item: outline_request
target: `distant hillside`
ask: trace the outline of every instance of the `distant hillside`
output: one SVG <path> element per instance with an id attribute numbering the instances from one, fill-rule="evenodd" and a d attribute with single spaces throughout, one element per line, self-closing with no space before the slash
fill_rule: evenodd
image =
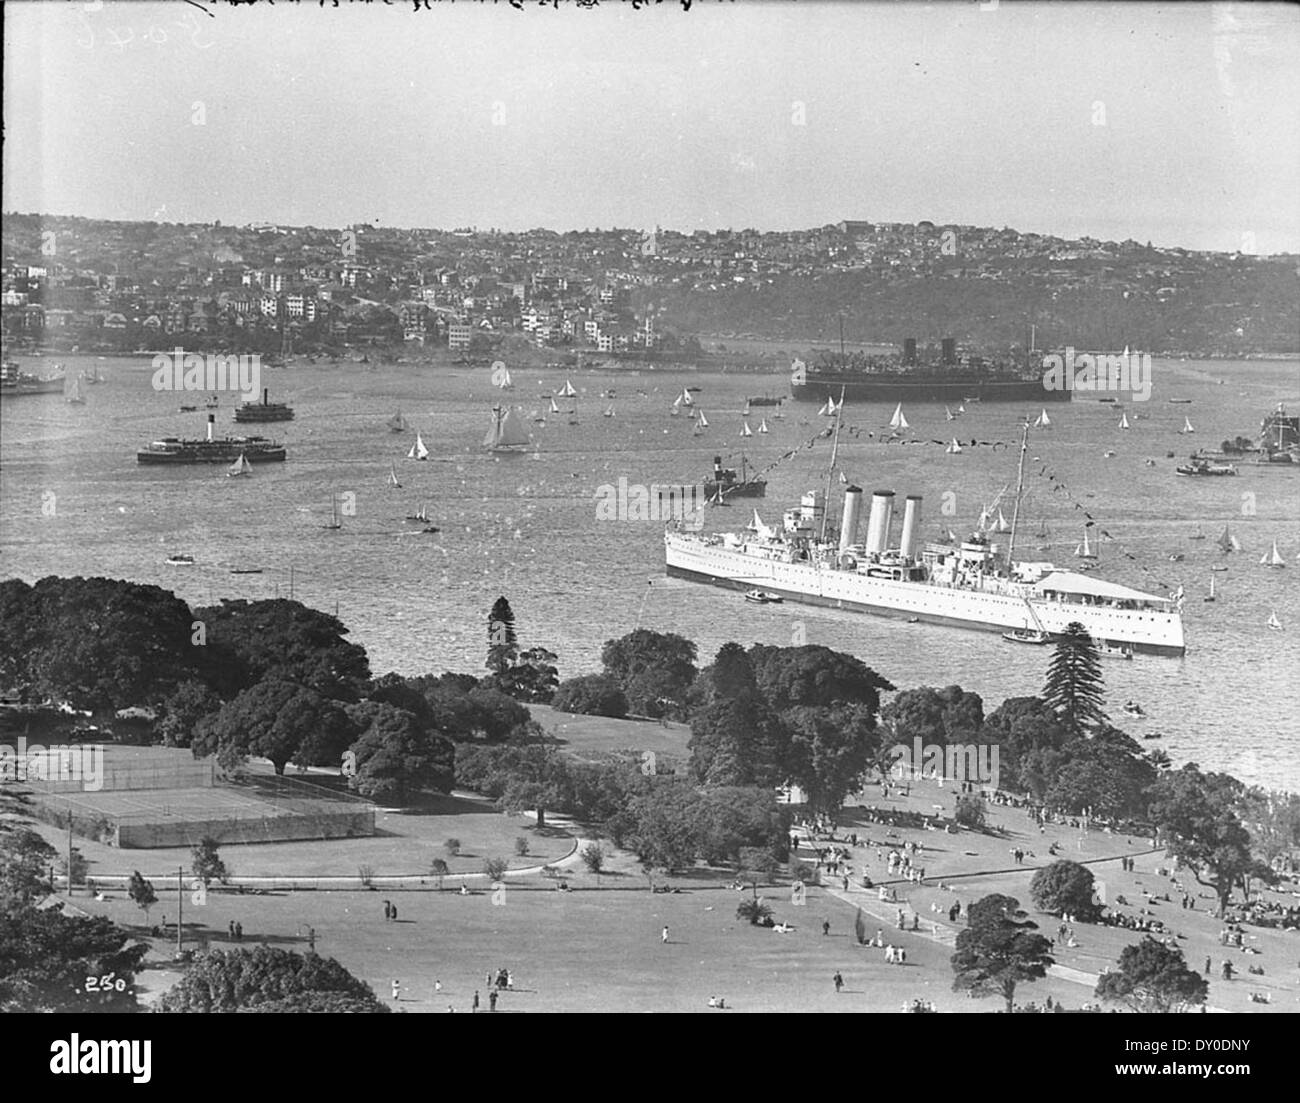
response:
<path id="1" fill-rule="evenodd" d="M 684 332 L 703 334 L 749 334 L 787 340 L 835 341 L 841 315 L 846 340 L 898 344 L 911 335 L 929 343 L 949 334 L 964 344 L 990 350 L 1023 346 L 1031 323 L 1037 327 L 1037 347 L 1121 348 L 1228 355 L 1300 353 L 1300 285 L 1292 262 L 1225 264 L 1178 279 L 1174 293 L 1076 285 L 1075 278 L 1020 275 L 992 278 L 946 275 L 887 278 L 864 270 L 804 276 L 785 275 L 717 288 L 652 289 L 667 318 Z"/>

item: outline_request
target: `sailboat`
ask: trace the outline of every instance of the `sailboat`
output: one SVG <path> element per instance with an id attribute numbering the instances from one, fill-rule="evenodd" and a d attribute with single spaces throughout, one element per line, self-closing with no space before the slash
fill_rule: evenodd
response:
<path id="1" fill-rule="evenodd" d="M 827 402 L 822 406 L 818 412 L 818 416 L 832 416 L 834 404 L 832 400 L 828 398 Z"/>
<path id="2" fill-rule="evenodd" d="M 341 520 L 338 508 L 337 496 L 332 496 L 331 504 L 332 510 L 332 518 L 331 522 L 323 526 L 326 530 L 338 530 L 342 528 Z"/>
<path id="3" fill-rule="evenodd" d="M 945 420 L 950 421 L 955 420 L 956 416 L 948 407 L 945 407 Z"/>
<path id="4" fill-rule="evenodd" d="M 958 454 L 964 451 L 955 437 L 950 443 L 945 449 L 945 454 Z"/>
<path id="5" fill-rule="evenodd" d="M 417 431 L 417 438 L 407 455 L 407 459 L 413 459 L 422 461 L 427 459 L 429 455 L 429 451 L 422 441 L 421 435 Z"/>
<path id="6" fill-rule="evenodd" d="M 1274 609 L 1270 614 L 1267 624 L 1268 628 L 1275 630 L 1282 630 L 1283 627 Z"/>
<path id="7" fill-rule="evenodd" d="M 1043 408 L 1038 418 L 1034 421 L 1033 426 L 1040 428 L 1044 428 L 1051 427 L 1052 423 L 1045 408 Z"/>
<path id="8" fill-rule="evenodd" d="M 484 446 L 489 448 L 495 453 L 516 454 L 531 443 L 525 426 L 514 408 L 494 406 L 492 411 L 493 415 L 493 423 L 484 440 Z"/>
<path id="9" fill-rule="evenodd" d="M 1099 557 L 1092 549 L 1089 542 L 1089 536 L 1087 527 L 1085 525 L 1083 536 L 1083 541 L 1076 547 L 1075 556 L 1081 559 L 1088 560 L 1095 560 Z"/>
<path id="10" fill-rule="evenodd" d="M 422 505 L 416 513 L 405 517 L 405 521 L 428 523 L 427 510 L 427 506 Z"/>
<path id="11" fill-rule="evenodd" d="M 560 414 L 560 409 L 556 403 L 554 397 L 550 397 L 550 414 Z"/>
<path id="12" fill-rule="evenodd" d="M 998 520 L 994 531 L 1001 533 L 1009 532 L 1011 528 L 1010 524 L 1006 519 L 1000 507 L 998 508 Z"/>
<path id="13" fill-rule="evenodd" d="M 611 418 L 615 416 L 615 411 L 613 406 L 611 405 L 603 412 L 603 416 L 607 418 Z"/>
<path id="14" fill-rule="evenodd" d="M 1197 541 L 1206 539 L 1206 537 L 1202 530 L 1200 525 L 1198 524 L 1196 532 L 1188 537 L 1189 540 Z"/>
<path id="15" fill-rule="evenodd" d="M 1242 546 L 1236 537 L 1230 531 L 1229 526 L 1225 525 L 1224 531 L 1217 542 L 1218 547 L 1225 553 L 1237 552 L 1242 550 Z"/>
<path id="16" fill-rule="evenodd" d="M 773 416 L 776 420 L 784 420 L 785 416 L 779 406 Z"/>
<path id="17" fill-rule="evenodd" d="M 1129 429 L 1130 425 L 1128 421 L 1126 412 L 1121 413 L 1121 421 L 1119 424 L 1118 428 L 1125 430 Z"/>
<path id="18" fill-rule="evenodd" d="M 558 397 L 576 397 L 577 393 L 570 380 L 566 379 L 566 382 L 564 386 L 558 393 Z"/>
<path id="19" fill-rule="evenodd" d="M 250 475 L 252 472 L 252 467 L 245 454 L 241 452 L 237 460 L 227 468 L 227 477 L 238 477 Z"/>
<path id="20" fill-rule="evenodd" d="M 742 416 L 748 416 L 751 412 L 751 406 L 748 398 L 742 411 Z"/>
<path id="21" fill-rule="evenodd" d="M 751 437 L 753 434 L 747 422 L 742 422 L 741 437 Z"/>
<path id="22" fill-rule="evenodd" d="M 683 406 L 688 407 L 693 406 L 693 399 L 689 389 L 684 389 L 681 396 L 679 396 L 679 400 Z"/>
<path id="23" fill-rule="evenodd" d="M 513 389 L 512 379 L 508 370 L 503 367 L 495 382 L 496 386 L 502 390 Z"/>
<path id="24" fill-rule="evenodd" d="M 405 433 L 409 427 L 403 415 L 399 409 L 392 418 L 388 419 L 387 424 L 391 432 L 400 433 Z"/>
<path id="25" fill-rule="evenodd" d="M 765 419 L 762 419 L 758 431 L 761 434 L 765 434 L 769 432 Z"/>
<path id="26" fill-rule="evenodd" d="M 73 379 L 72 387 L 66 397 L 67 404 L 85 404 L 85 399 L 81 392 L 80 379 Z"/>
<path id="27" fill-rule="evenodd" d="M 1216 601 L 1216 596 L 1215 579 L 1212 573 L 1210 581 L 1210 587 L 1208 595 L 1203 598 L 1203 601 L 1207 603 L 1212 603 Z"/>
<path id="28" fill-rule="evenodd" d="M 388 481 L 391 488 L 401 488 L 401 484 L 397 477 L 394 464 L 390 462 L 390 473 Z"/>
<path id="29" fill-rule="evenodd" d="M 901 409 L 901 403 L 899 403 L 889 423 L 890 427 L 895 430 L 906 429 L 910 427 Z"/>
<path id="30" fill-rule="evenodd" d="M 697 429 L 702 430 L 708 428 L 709 424 L 703 412 L 701 410 L 697 415 L 697 419 L 696 423 Z"/>
<path id="31" fill-rule="evenodd" d="M 1183 428 L 1179 430 L 1180 434 L 1190 434 L 1196 432 L 1189 418 L 1185 417 L 1185 423 Z"/>
<path id="32" fill-rule="evenodd" d="M 679 415 L 682 404 L 682 396 L 679 395 L 673 402 L 669 412 L 671 416 L 675 417 Z"/>
<path id="33" fill-rule="evenodd" d="M 847 485 L 849 481 L 845 473 L 842 470 L 839 474 L 839 481 L 841 485 Z"/>
<path id="34" fill-rule="evenodd" d="M 1286 567 L 1285 559 L 1280 554 L 1275 540 L 1272 546 L 1271 552 L 1267 554 L 1260 560 L 1260 564 L 1271 567 Z"/>
<path id="35" fill-rule="evenodd" d="M 957 411 L 958 416 L 965 413 L 965 409 L 964 404 L 959 404 Z"/>

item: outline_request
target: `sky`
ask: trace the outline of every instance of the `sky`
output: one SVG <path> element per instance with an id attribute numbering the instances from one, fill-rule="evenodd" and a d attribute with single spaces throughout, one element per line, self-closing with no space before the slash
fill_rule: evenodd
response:
<path id="1" fill-rule="evenodd" d="M 413 1 L 256 4 L 19 0 L 4 5 L 4 211 L 163 221 L 501 228 L 800 229 L 850 219 L 1011 227 L 1024 231 L 1243 252 L 1300 252 L 1300 8 L 1269 4 L 803 3 L 697 0 L 640 7 L 609 0 L 594 8 L 435 2 L 418 11 Z"/>

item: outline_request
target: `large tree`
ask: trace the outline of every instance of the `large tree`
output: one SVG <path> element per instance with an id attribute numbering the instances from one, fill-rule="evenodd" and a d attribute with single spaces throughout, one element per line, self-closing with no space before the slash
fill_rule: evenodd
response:
<path id="1" fill-rule="evenodd" d="M 67 702 L 79 709 L 107 716 L 122 708 L 157 704 L 181 681 L 193 675 L 203 654 L 192 643 L 193 614 L 185 603 L 161 588 L 102 578 L 70 578 L 46 577 L 27 589 L 9 584 L 3 592 L 3 620 L 14 619 L 0 631 L 0 670 L 28 694 Z"/>
<path id="2" fill-rule="evenodd" d="M 630 710 L 643 715 L 676 719 L 684 717 L 689 689 L 696 676 L 697 649 L 694 643 L 678 635 L 658 633 L 645 629 L 638 629 L 616 640 L 607 641 L 601 652 L 605 673 L 616 681 L 628 699 Z"/>
<path id="3" fill-rule="evenodd" d="M 502 810 L 513 813 L 532 809 L 536 814 L 538 828 L 544 828 L 546 811 L 568 812 L 572 806 L 573 790 L 568 761 L 551 746 L 534 743 L 520 745 L 514 744 L 494 747 L 480 746 L 462 748 L 457 754 L 457 778 L 460 783 L 495 799 Z"/>
<path id="4" fill-rule="evenodd" d="M 503 595 L 494 602 L 488 617 L 488 635 L 487 666 L 494 674 L 502 675 L 518 661 L 519 652 L 516 634 L 514 614 L 509 602 Z"/>
<path id="5" fill-rule="evenodd" d="M 276 599 L 253 602 L 227 600 L 218 606 L 195 610 L 195 618 L 205 622 L 210 661 L 204 668 L 209 681 L 218 692 L 230 696 L 259 682 L 274 680 L 298 683 L 325 697 L 350 703 L 359 699 L 371 677 L 365 649 L 344 639 L 349 632 L 339 619 L 291 600 Z"/>
<path id="6" fill-rule="evenodd" d="M 149 948 L 144 943 L 133 942 L 130 934 L 105 918 L 67 917 L 56 908 L 42 909 L 12 899 L 0 904 L 0 1012 L 50 1013 L 89 1012 L 129 1013 L 136 1010 L 134 979 Z M 93 989 L 87 980 L 94 977 Z"/>
<path id="7" fill-rule="evenodd" d="M 1026 792 L 1042 801 L 1064 759 L 1060 749 L 1073 737 L 1053 709 L 1039 697 L 1015 697 L 1007 699 L 984 720 L 980 741 L 998 745 L 1000 758 L 1000 786 L 1005 789 Z"/>
<path id="8" fill-rule="evenodd" d="M 1019 901 L 1009 896 L 994 894 L 976 901 L 969 906 L 967 927 L 959 932 L 951 962 L 955 975 L 953 985 L 954 991 L 968 991 L 977 996 L 998 995 L 1005 999 L 1007 1013 L 1013 1012 L 1015 990 L 1020 983 L 1043 978 L 1054 961 L 1050 954 L 1051 944 L 1047 938 L 1035 933 L 1037 927 L 1020 908 Z"/>
<path id="9" fill-rule="evenodd" d="M 426 728 L 413 713 L 387 704 L 364 702 L 349 709 L 349 717 L 363 730 L 351 748 L 356 757 L 357 771 L 348 783 L 359 792 L 373 799 L 396 804 L 408 803 L 419 792 L 431 789 L 448 793 L 454 782 L 455 744 Z"/>
<path id="10" fill-rule="evenodd" d="M 1091 738 L 1076 738 L 1067 743 L 1055 758 L 1056 768 L 1044 795 L 1044 802 L 1053 808 L 1073 814 L 1086 814 L 1111 818 L 1144 816 L 1147 804 L 1147 789 L 1155 781 L 1157 772 L 1136 741 L 1118 729 L 1105 725 Z"/>
<path id="11" fill-rule="evenodd" d="M 983 701 L 977 694 L 967 692 L 954 684 L 941 689 L 925 686 L 901 691 L 881 711 L 882 720 L 889 724 L 895 735 L 908 745 L 919 737 L 923 744 L 973 743 L 978 741 L 983 722 Z"/>
<path id="12" fill-rule="evenodd" d="M 1084 921 L 1091 921 L 1099 910 L 1094 902 L 1095 885 L 1094 876 L 1087 866 L 1068 860 L 1058 860 L 1035 871 L 1030 886 L 1031 898 L 1036 908 L 1057 915 L 1075 915 Z"/>
<path id="13" fill-rule="evenodd" d="M 355 730 L 340 704 L 298 683 L 274 679 L 256 684 L 225 704 L 218 713 L 198 723 L 190 748 L 196 757 L 216 754 L 221 765 L 229 770 L 250 754 L 270 759 L 278 775 L 290 761 L 303 765 L 334 765 L 355 736 Z"/>
<path id="14" fill-rule="evenodd" d="M 727 643 L 720 649 L 713 664 L 703 674 L 706 704 L 691 716 L 691 775 L 707 786 L 779 785 L 786 781 L 789 734 L 780 718 L 760 694 L 748 656 L 739 644 Z"/>
<path id="15" fill-rule="evenodd" d="M 163 998 L 157 1009 L 163 1013 L 216 1013 L 246 1011 L 335 1011 L 384 1013 L 388 1011 L 366 983 L 353 976 L 335 960 L 323 958 L 313 953 L 305 955 L 263 945 L 258 947 L 200 952 L 179 981 Z"/>
<path id="16" fill-rule="evenodd" d="M 1106 717 L 1103 709 L 1104 687 L 1097 647 L 1083 625 L 1078 622 L 1069 622 L 1055 645 L 1042 695 L 1043 700 L 1054 709 L 1067 729 L 1077 736 L 1084 736 L 1090 729 L 1105 723 Z"/>
<path id="17" fill-rule="evenodd" d="M 867 706 L 859 704 L 840 704 L 827 707 L 801 706 L 787 710 L 782 717 L 789 732 L 788 752 L 785 759 L 787 780 L 801 788 L 813 810 L 832 813 L 841 807 L 846 796 L 857 791 L 879 747 L 879 738 L 874 716 Z"/>
<path id="18" fill-rule="evenodd" d="M 1247 876 L 1271 879 L 1271 871 L 1251 853 L 1251 836 L 1238 815 L 1246 792 L 1242 783 L 1226 774 L 1202 773 L 1193 762 L 1178 770 L 1163 774 L 1151 789 L 1150 814 L 1165 840 L 1170 856 L 1190 867 L 1198 882 L 1214 889 L 1218 899 L 1220 916 L 1226 910 L 1234 888 L 1245 885 Z"/>
<path id="19" fill-rule="evenodd" d="M 873 716 L 878 713 L 880 693 L 895 689 L 891 683 L 853 656 L 818 645 L 783 647 L 755 644 L 748 651 L 759 690 L 773 708 L 782 712 L 790 708 L 852 704 L 864 706 Z"/>
<path id="20" fill-rule="evenodd" d="M 208 685 L 196 679 L 189 679 L 181 683 L 163 700 L 155 728 L 166 746 L 177 747 L 191 747 L 195 731 L 201 721 L 216 715 L 221 710 L 222 700 Z"/>
<path id="21" fill-rule="evenodd" d="M 1182 950 L 1146 936 L 1137 944 L 1124 947 L 1119 957 L 1118 970 L 1103 974 L 1098 981 L 1094 994 L 1105 1001 L 1122 1003 L 1139 1013 L 1175 1013 L 1187 1011 L 1205 1004 L 1208 992 L 1208 981 L 1187 967 Z"/>
<path id="22" fill-rule="evenodd" d="M 59 856 L 57 850 L 39 834 L 28 826 L 0 821 L 0 903 L 7 902 L 29 903 L 51 890 L 50 869 Z"/>

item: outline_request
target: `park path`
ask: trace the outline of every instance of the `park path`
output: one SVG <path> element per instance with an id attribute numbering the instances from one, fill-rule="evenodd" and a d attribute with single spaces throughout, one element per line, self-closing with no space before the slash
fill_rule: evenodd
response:
<path id="1" fill-rule="evenodd" d="M 897 914 L 900 906 L 907 917 L 908 911 L 919 916 L 906 900 L 895 902 L 879 900 L 878 887 L 866 889 L 851 883 L 847 892 L 832 885 L 821 886 L 826 894 L 861 910 L 875 920 L 878 926 L 888 931 L 897 929 Z M 947 923 L 921 919 L 917 931 L 910 930 L 910 921 L 900 933 L 914 935 L 955 950 L 958 928 Z M 1059 979 L 1087 987 L 1090 995 L 1095 990 L 1100 975 L 1060 964 L 1054 964 L 1048 968 L 1048 974 Z M 964 872 L 961 877 L 995 876 L 1025 872 L 1028 866 L 1018 866 L 1006 869 Z M 1210 1013 L 1227 1013 L 1226 1009 L 1209 1006 L 1205 1010 Z M 1117 860 L 1114 858 L 1102 858 L 1086 863 Z M 886 887 L 893 884 L 907 884 L 911 882 L 887 882 Z"/>

